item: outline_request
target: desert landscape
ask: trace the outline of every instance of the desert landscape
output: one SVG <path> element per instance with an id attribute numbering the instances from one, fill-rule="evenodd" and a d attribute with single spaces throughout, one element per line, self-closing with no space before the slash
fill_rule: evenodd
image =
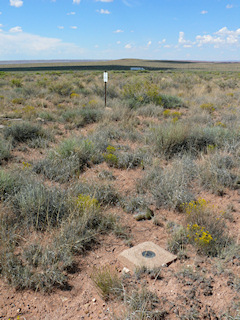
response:
<path id="1" fill-rule="evenodd" d="M 240 63 L 212 63 L 130 60 L 126 59 L 112 62 L 107 61 L 39 65 L 1 65 L 0 80 L 0 319 L 8 320 L 73 319 L 149 320 L 171 319 L 190 320 L 205 319 L 240 320 L 240 126 Z M 118 259 L 121 253 L 148 240 L 177 257 L 171 263 L 152 268 L 141 266 L 131 268 Z M 103 77 L 104 69 L 108 71 L 106 107 Z M 144 69 L 131 71 L 131 66 Z"/>

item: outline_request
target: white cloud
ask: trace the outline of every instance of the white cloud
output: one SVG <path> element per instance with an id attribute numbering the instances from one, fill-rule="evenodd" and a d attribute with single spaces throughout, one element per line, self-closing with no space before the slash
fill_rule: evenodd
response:
<path id="1" fill-rule="evenodd" d="M 125 32 L 123 30 L 119 29 L 118 29 L 113 32 L 115 33 L 120 33 Z"/>
<path id="2" fill-rule="evenodd" d="M 227 3 L 226 8 L 229 9 L 233 8 L 233 5 L 232 4 L 228 4 Z"/>
<path id="3" fill-rule="evenodd" d="M 23 5 L 23 1 L 21 0 L 10 0 L 10 5 L 19 8 L 17 7 L 21 7 Z"/>
<path id="4" fill-rule="evenodd" d="M 109 14 L 111 13 L 107 10 L 102 9 L 100 10 L 95 10 L 101 14 Z"/>
<path id="5" fill-rule="evenodd" d="M 0 16 L 2 13 L 3 12 L 0 12 Z"/>
<path id="6" fill-rule="evenodd" d="M 179 39 L 178 40 L 179 44 L 183 44 L 187 41 L 184 39 L 184 32 L 180 31 L 179 34 Z"/>
<path id="7" fill-rule="evenodd" d="M 204 10 L 203 11 L 202 9 L 201 14 L 203 14 L 203 15 L 208 13 L 208 11 Z"/>
<path id="8" fill-rule="evenodd" d="M 64 59 L 77 59 L 83 55 L 84 51 L 83 49 L 72 43 L 64 43 L 61 39 L 55 38 L 42 37 L 37 35 L 21 32 L 13 33 L 8 32 L 0 33 L 0 59 L 3 60 L 8 59 L 6 60 L 37 59 L 55 59 L 59 58 Z"/>
<path id="9" fill-rule="evenodd" d="M 223 27 L 212 35 L 200 35 L 196 36 L 196 40 L 199 47 L 207 44 L 213 44 L 216 48 L 220 46 L 229 45 L 235 45 L 240 46 L 240 28 L 235 30 L 230 30 L 226 27 Z"/>
<path id="10" fill-rule="evenodd" d="M 229 48 L 229 46 L 234 47 L 232 46 L 239 47 L 240 47 L 240 28 L 239 28 L 235 30 L 230 30 L 226 27 L 224 27 L 212 34 L 197 35 L 195 38 L 195 41 L 186 40 L 184 32 L 179 32 L 179 36 L 178 43 L 179 45 L 184 47 L 185 48 L 189 48 L 195 46 L 201 47 L 206 45 L 211 46 L 211 45 L 215 48 L 224 47 Z"/>
<path id="11" fill-rule="evenodd" d="M 147 49 L 152 43 L 152 41 L 149 41 L 147 44 Z"/>
<path id="12" fill-rule="evenodd" d="M 165 38 L 160 41 L 158 41 L 159 46 L 160 45 L 166 43 L 166 39 Z"/>
<path id="13" fill-rule="evenodd" d="M 240 36 L 240 28 L 235 31 L 228 30 L 228 28 L 227 27 L 223 27 L 223 28 L 216 32 L 215 34 L 222 36 L 231 35 L 236 36 Z"/>
<path id="14" fill-rule="evenodd" d="M 77 26 L 72 26 L 69 28 L 73 29 L 77 29 Z"/>
<path id="15" fill-rule="evenodd" d="M 22 28 L 19 26 L 18 26 L 11 28 L 9 31 L 9 32 L 14 33 L 22 32 Z"/>
<path id="16" fill-rule="evenodd" d="M 186 48 L 186 47 L 190 47 L 196 43 L 189 40 L 187 40 L 186 41 L 184 32 L 180 31 L 179 33 L 179 37 L 178 42 L 179 44 Z"/>
<path id="17" fill-rule="evenodd" d="M 81 0 L 73 0 L 73 4 L 80 4 Z"/>
<path id="18" fill-rule="evenodd" d="M 132 45 L 130 44 L 128 44 L 126 45 L 125 46 L 126 49 L 131 49 L 132 47 Z"/>
<path id="19" fill-rule="evenodd" d="M 194 40 L 194 41 L 187 40 L 186 41 L 184 32 L 180 31 L 179 33 L 178 44 L 178 48 L 182 46 L 184 48 L 190 48 L 194 46 L 200 47 L 205 46 L 217 48 L 224 47 L 228 49 L 231 47 L 232 49 L 235 47 L 239 48 L 240 46 L 240 28 L 235 30 L 230 30 L 226 27 L 224 27 L 212 34 L 197 35 Z M 161 44 L 161 42 L 158 43 Z"/>
<path id="20" fill-rule="evenodd" d="M 68 15 L 75 15 L 77 13 L 73 12 L 69 12 L 69 13 L 66 14 Z"/>
<path id="21" fill-rule="evenodd" d="M 121 45 L 121 41 L 117 41 L 118 46 L 120 43 Z"/>
<path id="22" fill-rule="evenodd" d="M 98 2 L 107 2 L 105 3 L 113 2 L 113 0 L 95 0 Z"/>
<path id="23" fill-rule="evenodd" d="M 131 7 L 138 5 L 138 1 L 134 0 L 122 0 L 122 1 L 126 6 Z"/>
<path id="24" fill-rule="evenodd" d="M 58 26 L 58 29 L 64 29 L 64 26 Z"/>

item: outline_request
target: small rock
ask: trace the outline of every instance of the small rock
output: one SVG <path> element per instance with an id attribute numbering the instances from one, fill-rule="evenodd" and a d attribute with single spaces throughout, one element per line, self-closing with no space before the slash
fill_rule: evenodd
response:
<path id="1" fill-rule="evenodd" d="M 92 301 L 93 302 L 95 303 L 96 302 L 96 298 L 93 298 Z"/>
<path id="2" fill-rule="evenodd" d="M 127 268 L 125 266 L 122 270 L 122 273 L 125 274 L 129 274 L 130 272 L 131 271 Z"/>
<path id="3" fill-rule="evenodd" d="M 138 213 L 133 216 L 136 221 L 146 220 L 146 218 L 145 213 Z"/>

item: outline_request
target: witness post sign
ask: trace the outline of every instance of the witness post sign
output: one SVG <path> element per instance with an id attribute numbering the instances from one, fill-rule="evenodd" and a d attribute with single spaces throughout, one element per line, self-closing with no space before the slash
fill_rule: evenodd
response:
<path id="1" fill-rule="evenodd" d="M 108 82 L 108 73 L 105 71 L 103 75 L 103 79 L 105 83 Z"/>
<path id="2" fill-rule="evenodd" d="M 105 106 L 106 108 L 106 103 L 107 89 L 108 75 L 109 74 L 105 71 L 103 74 L 103 78 L 105 85 Z"/>

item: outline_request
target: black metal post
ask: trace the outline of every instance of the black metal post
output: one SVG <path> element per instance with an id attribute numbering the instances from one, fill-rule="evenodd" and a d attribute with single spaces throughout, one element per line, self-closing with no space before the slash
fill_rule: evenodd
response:
<path id="1" fill-rule="evenodd" d="M 106 101 L 107 99 L 106 100 L 107 90 L 106 92 L 107 86 L 107 82 L 105 82 L 105 108 L 106 106 Z"/>

